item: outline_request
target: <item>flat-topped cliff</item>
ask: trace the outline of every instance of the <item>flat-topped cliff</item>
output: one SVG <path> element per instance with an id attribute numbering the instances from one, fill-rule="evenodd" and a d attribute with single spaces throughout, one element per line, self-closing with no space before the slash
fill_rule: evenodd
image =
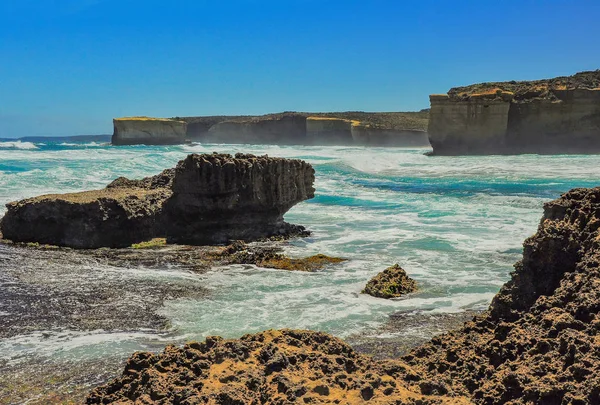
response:
<path id="1" fill-rule="evenodd" d="M 144 144 L 153 145 L 180 144 L 185 142 L 187 127 L 187 123 L 183 121 L 171 119 L 144 117 L 124 117 L 113 119 L 114 131 L 112 138 L 112 144 L 117 145 L 123 145 Z"/>
<path id="2" fill-rule="evenodd" d="M 214 143 L 238 143 L 301 145 L 360 145 L 383 146 L 429 146 L 426 133 L 429 112 L 424 110 L 419 112 L 341 112 L 321 113 L 287 112 L 255 116 L 219 116 L 160 118 L 154 119 L 146 117 L 123 118 L 115 119 L 115 134 L 113 138 L 113 145 L 131 144 L 165 144 L 182 143 L 187 140 Z M 181 128 L 180 123 L 184 123 L 185 127 Z"/>
<path id="3" fill-rule="evenodd" d="M 484 83 L 450 89 L 447 94 L 430 96 L 431 107 L 428 131 L 434 154 L 495 154 L 520 153 L 600 153 L 600 69 L 559 78 L 532 81 Z"/>

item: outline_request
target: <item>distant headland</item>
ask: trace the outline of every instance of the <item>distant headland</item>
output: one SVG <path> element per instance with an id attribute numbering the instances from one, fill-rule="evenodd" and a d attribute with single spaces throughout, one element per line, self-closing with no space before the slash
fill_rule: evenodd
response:
<path id="1" fill-rule="evenodd" d="M 180 144 L 186 141 L 224 143 L 252 143 L 298 145 L 345 145 L 390 146 L 429 146 L 426 129 L 428 122 L 429 110 L 423 110 L 419 112 L 381 112 L 375 113 L 361 112 L 315 113 L 283 112 L 258 116 L 209 116 L 162 118 L 142 117 L 126 117 L 113 119 L 114 129 L 112 140 L 113 145 L 150 144 Z"/>
<path id="2" fill-rule="evenodd" d="M 537 153 L 544 154 L 585 153 L 600 153 L 600 70 L 578 73 L 574 75 L 533 81 L 490 82 L 452 88 L 445 94 L 430 95 L 431 108 L 415 112 L 340 112 L 318 113 L 286 112 L 255 116 L 209 116 L 162 118 L 140 117 L 114 118 L 113 145 L 150 144 L 180 144 L 191 141 L 218 143 L 245 143 L 299 145 L 332 145 L 432 147 L 434 155 L 505 154 Z"/>

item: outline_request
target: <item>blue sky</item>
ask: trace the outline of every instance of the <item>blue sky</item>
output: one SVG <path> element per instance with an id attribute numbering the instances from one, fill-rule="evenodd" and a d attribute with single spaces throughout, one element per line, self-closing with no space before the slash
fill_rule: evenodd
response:
<path id="1" fill-rule="evenodd" d="M 0 137 L 112 133 L 112 117 L 133 115 L 170 116 L 229 114 L 258 114 L 288 110 L 303 111 L 408 111 L 428 108 L 428 94 L 446 92 L 450 87 L 485 81 L 537 79 L 600 68 L 599 0 L 580 1 L 483 0 L 473 1 L 292 0 L 286 1 L 239 0 L 235 1 L 39 0 L 0 0 Z"/>

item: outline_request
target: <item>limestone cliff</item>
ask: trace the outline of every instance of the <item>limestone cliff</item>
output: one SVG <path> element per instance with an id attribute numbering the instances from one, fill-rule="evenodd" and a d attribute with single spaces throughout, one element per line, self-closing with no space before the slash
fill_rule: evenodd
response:
<path id="1" fill-rule="evenodd" d="M 179 162 L 176 169 L 169 169 L 156 176 L 140 180 L 117 179 L 104 189 L 77 193 L 46 195 L 7 204 L 7 212 L 0 222 L 0 231 L 4 238 L 18 242 L 33 242 L 78 248 L 125 247 L 156 237 L 166 237 L 168 241 L 196 244 L 210 244 L 226 242 L 230 239 L 252 240 L 270 236 L 295 234 L 302 228 L 283 222 L 283 215 L 298 202 L 314 197 L 314 169 L 305 161 L 279 158 L 257 157 L 250 155 L 198 155 L 194 154 Z"/>
<path id="2" fill-rule="evenodd" d="M 451 89 L 447 95 L 430 95 L 431 108 L 428 132 L 434 154 L 483 154 L 508 153 L 600 153 L 600 70 L 592 72 L 583 72 L 572 76 L 528 82 L 513 82 L 487 83 Z"/>
<path id="3" fill-rule="evenodd" d="M 231 120 L 224 121 L 216 124 L 211 127 L 205 137 L 205 141 L 219 143 L 245 143 L 268 144 L 304 144 L 306 136 L 306 118 L 298 114 L 284 114 L 281 116 Z"/>
<path id="4" fill-rule="evenodd" d="M 408 129 L 405 130 L 393 129 L 355 122 L 351 127 L 351 133 L 354 144 L 364 146 L 391 146 L 414 147 L 426 147 L 430 145 L 428 139 L 427 131 Z"/>
<path id="5" fill-rule="evenodd" d="M 126 117 L 113 119 L 114 131 L 112 138 L 112 144 L 117 145 L 129 145 L 138 144 L 157 145 L 180 144 L 185 143 L 187 123 L 183 121 L 168 119 L 144 117 Z"/>
<path id="6" fill-rule="evenodd" d="M 307 140 L 310 144 L 323 145 L 349 145 L 353 143 L 351 128 L 354 121 L 346 119 L 327 117 L 308 117 L 306 120 L 306 132 Z"/>

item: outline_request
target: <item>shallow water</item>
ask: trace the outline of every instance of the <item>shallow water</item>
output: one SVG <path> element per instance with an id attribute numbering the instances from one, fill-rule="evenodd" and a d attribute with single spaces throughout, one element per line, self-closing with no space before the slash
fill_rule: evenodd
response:
<path id="1" fill-rule="evenodd" d="M 119 147 L 93 143 L 39 144 L 3 141 L 0 145 L 0 216 L 7 202 L 40 194 L 100 188 L 118 176 L 137 178 L 158 173 L 192 152 L 247 152 L 305 159 L 316 167 L 316 198 L 293 207 L 286 216 L 287 221 L 304 225 L 314 232 L 312 237 L 293 241 L 287 249 L 288 255 L 303 256 L 318 253 L 349 258 L 346 262 L 312 274 L 261 269 L 251 266 L 232 266 L 193 276 L 212 293 L 202 300 L 178 299 L 167 301 L 161 312 L 173 325 L 168 337 L 178 341 L 215 334 L 233 337 L 270 328 L 292 327 L 318 329 L 344 337 L 378 328 L 393 311 L 432 310 L 436 312 L 455 312 L 484 309 L 508 277 L 514 263 L 520 258 L 522 241 L 534 232 L 541 216 L 543 203 L 574 187 L 596 187 L 600 173 L 600 156 L 544 156 L 426 157 L 422 149 L 339 147 L 301 147 L 258 145 L 197 145 L 154 147 L 139 146 Z M 138 333 L 105 334 L 98 331 L 40 338 L 40 334 L 4 341 L 1 346 L 13 352 L 38 350 L 44 356 L 54 351 L 62 356 L 72 347 L 73 357 L 100 355 L 113 349 L 126 354 L 161 337 Z M 382 300 L 359 294 L 368 279 L 393 263 L 399 263 L 420 285 L 420 292 L 400 300 Z"/>

